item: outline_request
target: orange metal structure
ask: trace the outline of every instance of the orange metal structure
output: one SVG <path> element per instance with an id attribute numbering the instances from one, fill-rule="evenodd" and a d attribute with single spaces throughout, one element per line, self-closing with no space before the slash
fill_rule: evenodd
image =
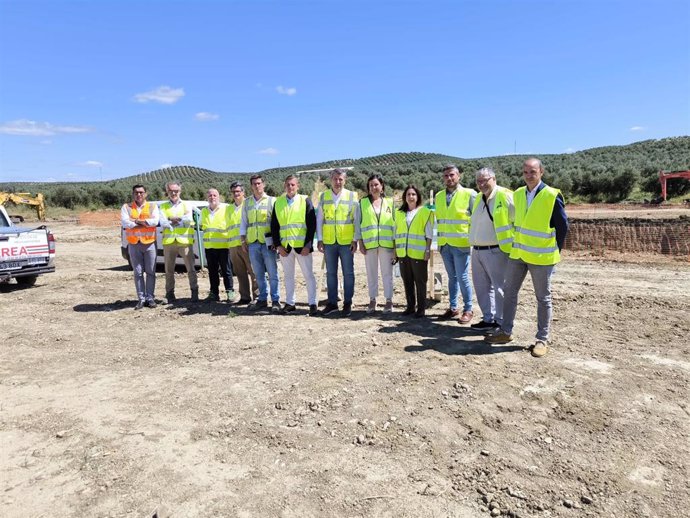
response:
<path id="1" fill-rule="evenodd" d="M 659 178 L 661 186 L 661 194 L 664 201 L 666 201 L 667 197 L 667 180 L 673 178 L 685 178 L 690 180 L 690 169 L 685 171 L 659 171 Z"/>

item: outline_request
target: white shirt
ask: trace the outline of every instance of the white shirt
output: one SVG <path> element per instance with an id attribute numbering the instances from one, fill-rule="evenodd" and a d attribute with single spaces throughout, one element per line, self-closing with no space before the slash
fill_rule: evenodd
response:
<path id="1" fill-rule="evenodd" d="M 542 184 L 544 182 L 540 181 L 534 189 L 533 191 L 529 191 L 527 188 L 527 198 L 526 196 L 527 202 L 527 207 L 529 208 L 539 188 Z"/>
<path id="2" fill-rule="evenodd" d="M 489 214 L 493 215 L 495 199 L 498 191 L 496 186 L 487 199 L 487 204 L 481 199 L 476 211 L 472 213 L 470 223 L 470 236 L 469 238 L 471 246 L 493 246 L 498 244 L 498 242 L 493 221 L 489 218 Z M 508 205 L 510 222 L 514 220 L 514 207 L 512 194 L 508 194 L 506 197 Z"/>
<path id="3" fill-rule="evenodd" d="M 121 224 L 123 228 L 130 229 L 137 226 L 131 215 L 131 209 L 132 203 L 128 203 L 123 205 L 121 209 Z M 157 204 L 153 203 L 148 204 L 151 208 L 150 218 L 145 220 L 147 226 L 154 227 L 158 226 L 159 222 L 159 212 Z M 144 207 L 142 205 L 138 208 Z"/>

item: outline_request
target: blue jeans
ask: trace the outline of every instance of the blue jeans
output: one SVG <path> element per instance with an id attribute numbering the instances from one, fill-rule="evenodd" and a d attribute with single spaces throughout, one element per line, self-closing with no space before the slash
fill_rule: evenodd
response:
<path id="1" fill-rule="evenodd" d="M 266 245 L 257 241 L 248 245 L 251 266 L 254 272 L 258 286 L 258 301 L 267 301 L 268 293 L 266 277 L 266 273 L 268 273 L 270 288 L 271 302 L 279 302 L 280 297 L 277 264 L 277 257 L 276 252 L 269 249 Z"/>
<path id="2" fill-rule="evenodd" d="M 463 311 L 472 311 L 472 290 L 468 273 L 470 261 L 470 254 L 469 249 L 463 252 L 463 249 L 446 244 L 441 247 L 440 251 L 448 277 L 450 307 L 453 311 L 458 309 L 458 293 L 461 292 L 463 301 Z"/>
<path id="3" fill-rule="evenodd" d="M 332 305 L 337 305 L 338 297 L 338 261 L 340 258 L 344 281 L 344 304 L 351 304 L 353 299 L 355 279 L 354 270 L 354 257 L 349 245 L 339 245 L 338 243 L 324 246 L 325 252 L 327 275 L 327 281 L 328 303 Z"/>

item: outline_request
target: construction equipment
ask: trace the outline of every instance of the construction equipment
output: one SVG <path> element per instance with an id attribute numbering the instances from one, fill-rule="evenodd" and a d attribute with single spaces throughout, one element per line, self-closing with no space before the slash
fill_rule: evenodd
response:
<path id="1" fill-rule="evenodd" d="M 39 193 L 33 196 L 29 193 L 13 193 L 0 191 L 0 205 L 4 205 L 8 202 L 14 203 L 15 205 L 24 204 L 33 206 L 36 210 L 39 221 L 45 221 L 46 217 L 45 203 L 43 194 Z"/>
<path id="2" fill-rule="evenodd" d="M 659 171 L 659 178 L 661 185 L 661 195 L 664 202 L 667 198 L 667 180 L 673 178 L 685 178 L 690 180 L 690 169 L 685 171 Z"/>

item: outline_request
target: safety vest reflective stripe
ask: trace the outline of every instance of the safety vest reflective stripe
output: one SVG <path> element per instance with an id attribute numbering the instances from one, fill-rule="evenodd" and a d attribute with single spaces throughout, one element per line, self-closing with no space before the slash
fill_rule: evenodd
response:
<path id="1" fill-rule="evenodd" d="M 171 228 L 164 228 L 162 234 L 162 242 L 164 246 L 173 244 L 176 242 L 183 245 L 191 245 L 194 241 L 194 227 L 187 225 Z M 175 206 L 169 201 L 162 204 L 159 209 L 169 221 L 173 217 L 183 217 L 187 211 L 187 207 L 184 202 L 180 202 Z"/>
<path id="2" fill-rule="evenodd" d="M 435 209 L 438 226 L 437 231 L 438 243 L 439 247 L 448 244 L 455 247 L 461 247 L 465 248 L 469 247 L 470 202 L 472 194 L 472 190 L 460 187 L 452 194 L 451 203 L 447 206 L 446 197 L 446 191 L 442 190 L 435 196 Z"/>
<path id="3" fill-rule="evenodd" d="M 526 229 L 521 227 L 515 227 L 515 232 L 528 236 L 531 236 L 541 238 L 545 238 L 547 239 L 553 237 L 555 238 L 555 230 L 552 232 L 541 232 L 533 230 Z"/>
<path id="4" fill-rule="evenodd" d="M 293 199 L 291 204 L 288 204 L 286 195 L 282 195 L 276 199 L 274 209 L 280 228 L 279 232 L 281 244 L 285 249 L 289 246 L 296 248 L 300 248 L 304 246 L 307 232 L 306 217 L 306 209 L 307 207 L 306 196 L 297 194 Z"/>
<path id="5" fill-rule="evenodd" d="M 407 223 L 406 214 L 401 211 L 397 211 L 395 216 L 396 224 L 395 244 L 396 254 L 399 258 L 409 257 L 413 259 L 423 260 L 425 255 L 426 247 L 426 224 L 433 215 L 429 209 L 425 207 L 420 207 L 409 225 Z"/>
<path id="6" fill-rule="evenodd" d="M 555 229 L 550 226 L 550 220 L 557 197 L 561 191 L 545 186 L 534 198 L 528 208 L 527 205 L 527 191 L 524 186 L 514 192 L 515 216 L 515 232 L 510 255 L 511 259 L 519 259 L 529 264 L 542 265 L 553 265 L 560 262 L 560 252 L 557 245 Z"/>
<path id="7" fill-rule="evenodd" d="M 350 245 L 354 239 L 354 208 L 358 200 L 357 194 L 344 188 L 341 192 L 339 201 L 336 207 L 332 189 L 321 194 L 320 201 L 320 208 L 323 214 L 322 241 L 328 245 L 337 243 L 341 245 Z"/>
<path id="8" fill-rule="evenodd" d="M 520 243 L 514 243 L 513 246 L 515 248 L 538 254 L 549 253 L 556 251 L 558 248 L 557 246 L 549 247 L 536 247 L 530 246 Z"/>
<path id="9" fill-rule="evenodd" d="M 205 248 L 222 249 L 230 247 L 230 240 L 229 231 L 231 226 L 231 212 L 232 208 L 226 204 L 220 204 L 212 215 L 208 207 L 204 207 L 201 212 L 201 226 L 204 232 L 203 243 Z"/>
<path id="10" fill-rule="evenodd" d="M 143 244 L 150 244 L 156 241 L 156 231 L 155 227 L 146 227 L 136 226 L 136 227 L 125 229 L 125 233 L 128 243 L 133 244 L 140 242 Z M 133 202 L 129 207 L 130 216 L 135 219 L 149 219 L 151 215 L 151 204 L 147 202 L 140 208 Z"/>

